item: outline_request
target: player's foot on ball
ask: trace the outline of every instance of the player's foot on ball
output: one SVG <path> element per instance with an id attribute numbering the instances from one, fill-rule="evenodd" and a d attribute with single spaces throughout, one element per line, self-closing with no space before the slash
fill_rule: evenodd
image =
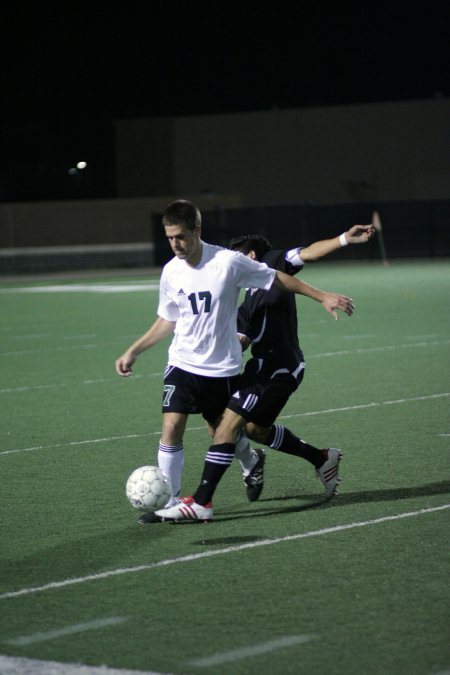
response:
<path id="1" fill-rule="evenodd" d="M 264 465 L 266 457 L 263 449 L 254 449 L 258 456 L 258 460 L 248 476 L 244 477 L 244 482 L 247 487 L 247 497 L 250 502 L 257 501 L 264 487 Z"/>
<path id="2" fill-rule="evenodd" d="M 326 458 L 324 463 L 320 468 L 316 470 L 316 474 L 320 479 L 325 489 L 325 498 L 328 500 L 332 499 L 337 493 L 337 488 L 338 484 L 341 480 L 338 475 L 339 463 L 342 457 L 342 454 L 341 450 L 334 448 L 330 448 L 322 451 Z"/>
<path id="3" fill-rule="evenodd" d="M 188 496 L 180 499 L 179 503 L 171 507 L 155 511 L 155 515 L 162 521 L 171 521 L 194 520 L 206 522 L 213 519 L 213 512 L 212 503 L 209 503 L 203 506 L 195 502 L 192 496 Z"/>

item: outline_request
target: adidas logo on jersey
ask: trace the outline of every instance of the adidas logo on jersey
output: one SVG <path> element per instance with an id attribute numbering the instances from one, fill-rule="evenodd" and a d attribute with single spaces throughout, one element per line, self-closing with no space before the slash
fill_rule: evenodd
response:
<path id="1" fill-rule="evenodd" d="M 177 296 L 182 296 L 186 294 L 184 292 L 183 289 L 180 289 L 177 294 Z"/>

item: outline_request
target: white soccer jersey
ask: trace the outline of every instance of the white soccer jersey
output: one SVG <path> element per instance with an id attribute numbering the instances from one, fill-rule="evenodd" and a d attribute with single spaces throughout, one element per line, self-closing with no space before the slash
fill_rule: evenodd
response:
<path id="1" fill-rule="evenodd" d="M 214 377 L 234 376 L 240 372 L 242 363 L 242 350 L 237 334 L 237 306 L 240 289 L 250 286 L 267 290 L 271 287 L 276 273 L 265 264 L 253 261 L 240 253 L 202 242 L 202 257 L 196 268 L 175 257 L 165 265 L 161 276 L 158 315 L 164 319 L 176 322 L 175 334 L 169 350 L 169 364 L 192 373 Z"/>

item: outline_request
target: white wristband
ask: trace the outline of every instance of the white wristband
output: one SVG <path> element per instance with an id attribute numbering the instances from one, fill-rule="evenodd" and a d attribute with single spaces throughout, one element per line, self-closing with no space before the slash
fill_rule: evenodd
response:
<path id="1" fill-rule="evenodd" d="M 342 247 L 347 246 L 348 244 L 348 242 L 345 236 L 345 233 L 342 233 L 339 238 L 341 246 Z"/>

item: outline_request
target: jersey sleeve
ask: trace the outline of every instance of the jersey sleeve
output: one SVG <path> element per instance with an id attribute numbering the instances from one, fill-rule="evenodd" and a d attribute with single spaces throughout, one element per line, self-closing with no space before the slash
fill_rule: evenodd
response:
<path id="1" fill-rule="evenodd" d="M 297 271 L 306 263 L 301 259 L 300 254 L 302 247 L 296 247 L 285 252 L 285 259 L 291 266 L 295 267 Z"/>
<path id="2" fill-rule="evenodd" d="M 268 266 L 292 276 L 300 272 L 303 268 L 304 262 L 299 257 L 298 252 L 301 248 L 294 248 L 296 249 L 282 250 L 271 250 L 264 256 L 263 260 Z"/>
<path id="3" fill-rule="evenodd" d="M 264 263 L 257 262 L 238 252 L 233 252 L 233 262 L 235 269 L 238 288 L 256 288 L 264 290 L 270 290 L 276 275 L 276 271 Z"/>
<path id="4" fill-rule="evenodd" d="M 163 272 L 160 282 L 158 311 L 157 312 L 158 316 L 166 320 L 176 322 L 180 314 L 178 305 L 172 298 L 172 294 L 166 277 Z"/>

